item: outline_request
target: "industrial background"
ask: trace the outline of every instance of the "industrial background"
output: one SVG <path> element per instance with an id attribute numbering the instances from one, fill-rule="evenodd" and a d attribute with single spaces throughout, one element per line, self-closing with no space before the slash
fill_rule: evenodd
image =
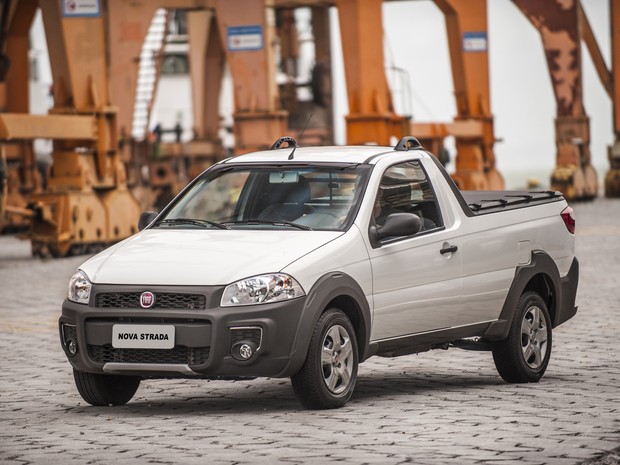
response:
<path id="1" fill-rule="evenodd" d="M 487 0 L 437 0 L 389 2 L 378 0 L 151 0 L 5 0 L 0 3 L 0 65 L 1 229 L 26 231 L 34 256 L 63 256 L 92 252 L 134 234 L 139 211 L 163 207 L 186 183 L 211 164 L 226 157 L 267 147 L 281 135 L 298 135 L 305 126 L 303 145 L 354 144 L 391 144 L 404 135 L 413 134 L 447 165 L 462 189 L 502 189 L 506 184 L 496 159 L 497 140 L 491 96 L 489 52 L 491 42 Z M 537 120 L 555 133 L 555 151 L 522 142 L 530 137 L 525 130 L 519 137 L 501 141 L 506 146 L 517 145 L 536 154 L 534 158 L 523 156 L 523 172 L 532 171 L 530 186 L 561 190 L 569 200 L 593 200 L 602 190 L 607 197 L 620 197 L 620 110 L 620 0 L 596 1 L 595 14 L 609 17 L 605 28 L 595 31 L 580 0 L 505 0 L 503 8 L 511 7 L 539 38 L 537 50 L 522 50 L 533 64 L 515 73 L 503 88 L 518 90 L 536 70 L 536 57 L 544 56 L 549 76 L 540 86 L 552 87 L 556 115 L 544 121 L 536 104 L 540 98 L 534 88 L 527 90 L 533 99 L 515 104 L 515 110 L 531 109 L 524 119 Z M 612 110 L 608 163 L 598 173 L 592 161 L 590 120 L 584 105 L 583 62 L 592 64 Z M 454 114 L 452 120 L 429 120 L 434 102 L 416 84 L 419 76 L 436 74 L 440 83 L 451 70 Z M 437 40 L 435 54 L 449 56 L 449 69 L 427 62 L 409 63 L 406 50 L 424 40 L 416 33 L 441 15 L 445 21 L 439 24 L 444 40 Z M 401 22 L 409 32 L 406 43 L 384 16 L 401 12 L 406 4 L 426 4 L 425 9 L 410 8 L 411 18 Z M 541 179 L 539 166 L 547 166 L 555 158 L 555 167 Z M 515 34 L 524 37 L 522 22 Z"/>
<path id="2" fill-rule="evenodd" d="M 0 319 L 3 336 L 0 341 L 0 463 L 232 463 L 447 463 L 620 464 L 620 364 L 618 360 L 620 235 L 620 0 L 0 0 Z M 58 340 L 58 318 L 68 279 L 85 257 L 135 233 L 140 211 L 160 209 L 195 176 L 222 158 L 268 147 L 280 136 L 301 137 L 301 145 L 387 144 L 411 134 L 439 157 L 462 189 L 532 188 L 561 190 L 577 213 L 576 252 L 582 265 L 577 317 L 555 331 L 553 365 L 541 384 L 512 386 L 500 382 L 490 360 L 463 352 L 444 357 L 442 351 L 365 363 L 359 373 L 359 391 L 341 412 L 301 412 L 286 381 L 265 379 L 250 383 L 215 381 L 208 383 L 152 381 L 132 404 L 114 409 L 82 406 Z"/>

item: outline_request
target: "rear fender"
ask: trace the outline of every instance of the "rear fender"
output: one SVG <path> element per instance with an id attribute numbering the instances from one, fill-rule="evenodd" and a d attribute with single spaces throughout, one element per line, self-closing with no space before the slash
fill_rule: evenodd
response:
<path id="1" fill-rule="evenodd" d="M 490 340 L 501 340 L 507 338 L 519 298 L 531 284 L 532 280 L 538 275 L 544 276 L 547 295 L 540 296 L 548 303 L 553 328 L 574 316 L 577 310 L 575 299 L 578 281 L 579 268 L 577 258 L 574 259 L 567 277 L 561 278 L 556 265 L 552 258 L 543 251 L 532 251 L 531 260 L 529 264 L 517 267 L 513 281 L 504 304 L 498 321 L 492 323 L 483 336 Z"/>

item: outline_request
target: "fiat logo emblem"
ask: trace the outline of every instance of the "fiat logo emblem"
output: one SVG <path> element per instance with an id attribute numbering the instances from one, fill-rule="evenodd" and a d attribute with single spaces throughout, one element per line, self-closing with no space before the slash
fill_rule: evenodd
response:
<path id="1" fill-rule="evenodd" d="M 155 296 L 152 292 L 146 291 L 141 294 L 140 299 L 140 304 L 142 308 L 150 308 L 154 305 L 155 301 Z"/>

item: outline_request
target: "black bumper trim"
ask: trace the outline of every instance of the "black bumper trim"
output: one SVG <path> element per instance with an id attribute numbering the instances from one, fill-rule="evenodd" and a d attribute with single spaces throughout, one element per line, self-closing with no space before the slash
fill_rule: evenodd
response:
<path id="1" fill-rule="evenodd" d="M 558 307 L 554 327 L 563 323 L 573 317 L 577 312 L 578 308 L 575 304 L 579 278 L 579 262 L 575 257 L 566 276 L 560 279 L 561 283 L 561 303 Z"/>

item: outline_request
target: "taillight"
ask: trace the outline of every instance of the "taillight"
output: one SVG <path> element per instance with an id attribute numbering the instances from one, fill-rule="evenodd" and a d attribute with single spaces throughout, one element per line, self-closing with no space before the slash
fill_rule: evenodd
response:
<path id="1" fill-rule="evenodd" d="M 565 224 L 567 229 L 571 234 L 575 234 L 575 227 L 576 223 L 574 214 L 574 210 L 569 206 L 568 206 L 561 212 L 561 216 Z"/>

